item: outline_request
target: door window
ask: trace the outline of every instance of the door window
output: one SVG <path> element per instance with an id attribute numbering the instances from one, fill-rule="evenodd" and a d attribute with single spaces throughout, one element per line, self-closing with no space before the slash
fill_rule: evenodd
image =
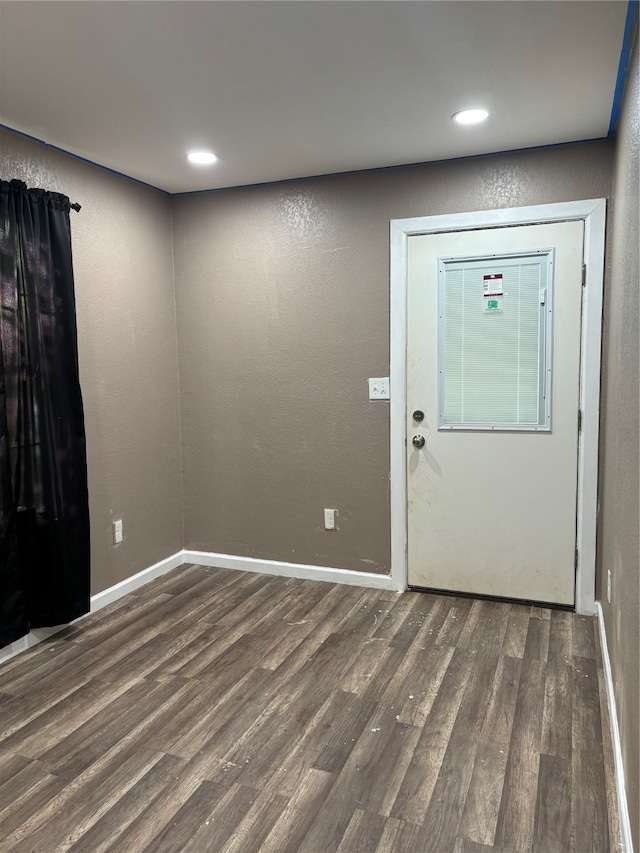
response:
<path id="1" fill-rule="evenodd" d="M 551 430 L 551 390 L 552 368 L 551 352 L 553 249 L 510 256 L 441 258 L 439 262 L 439 336 L 438 357 L 439 401 L 438 429 L 509 430 Z"/>

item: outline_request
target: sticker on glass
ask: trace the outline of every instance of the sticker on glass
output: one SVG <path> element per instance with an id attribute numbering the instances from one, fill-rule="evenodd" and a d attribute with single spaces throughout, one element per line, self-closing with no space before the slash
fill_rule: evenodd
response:
<path id="1" fill-rule="evenodd" d="M 484 297 L 502 296 L 504 292 L 503 287 L 503 274 L 488 274 L 483 276 Z"/>

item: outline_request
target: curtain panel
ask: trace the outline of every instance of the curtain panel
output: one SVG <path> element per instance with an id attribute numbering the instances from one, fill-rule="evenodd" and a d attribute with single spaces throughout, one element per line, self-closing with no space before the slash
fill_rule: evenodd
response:
<path id="1" fill-rule="evenodd" d="M 89 611 L 90 579 L 89 524 L 85 432 L 78 367 L 76 319 L 70 225 L 70 205 L 68 197 L 38 189 L 27 189 L 25 183 L 0 181 L 0 637 L 0 648 L 36 628 L 67 623 Z"/>

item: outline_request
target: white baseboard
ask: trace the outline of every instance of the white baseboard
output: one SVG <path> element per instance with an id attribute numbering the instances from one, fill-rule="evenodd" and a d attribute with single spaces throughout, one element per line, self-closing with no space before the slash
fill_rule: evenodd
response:
<path id="1" fill-rule="evenodd" d="M 72 624 L 99 610 L 141 586 L 177 567 L 185 563 L 182 550 L 175 554 L 151 566 L 99 593 L 91 597 L 89 614 L 81 617 Z M 56 626 L 34 629 L 28 634 L 12 643 L 0 649 L 0 664 L 44 641 L 66 628 L 66 624 Z"/>
<path id="2" fill-rule="evenodd" d="M 91 597 L 91 613 L 95 612 L 140 587 L 176 568 L 185 563 L 184 551 L 179 551 L 173 555 L 153 565 Z"/>
<path id="3" fill-rule="evenodd" d="M 94 613 L 129 593 L 179 566 L 192 563 L 214 567 L 255 572 L 284 577 L 290 577 L 397 591 L 401 591 L 401 586 L 388 575 L 317 566 L 251 558 L 200 551 L 183 550 L 90 597 L 90 613 Z M 68 626 L 64 625 L 36 629 L 0 650 L 0 664 L 44 641 Z"/>
<path id="4" fill-rule="evenodd" d="M 55 634 L 67 627 L 67 624 L 62 625 L 35 629 L 28 634 L 9 644 L 0 649 L 0 665 L 19 654 L 24 652 L 41 642 L 45 641 Z"/>
<path id="5" fill-rule="evenodd" d="M 261 573 L 278 576 L 313 580 L 387 590 L 400 591 L 400 587 L 390 575 L 294 563 L 284 562 L 199 551 L 185 550 L 183 554 L 186 562 L 221 568 Z"/>
<path id="6" fill-rule="evenodd" d="M 633 853 L 633 846 L 626 790 L 619 727 L 616 706 L 615 695 L 604 620 L 602 608 L 599 600 L 596 605 L 606 690 L 614 758 L 614 767 L 618 805 L 622 847 L 623 853 Z"/>

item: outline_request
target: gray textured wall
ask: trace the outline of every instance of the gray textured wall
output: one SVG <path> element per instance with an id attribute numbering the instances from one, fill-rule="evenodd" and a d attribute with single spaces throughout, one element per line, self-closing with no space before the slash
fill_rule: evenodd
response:
<path id="1" fill-rule="evenodd" d="M 182 546 L 182 509 L 179 414 L 170 197 L 114 175 L 10 132 L 0 130 L 0 179 L 20 179 L 33 186 L 63 193 L 82 205 L 81 213 L 71 212 L 78 327 L 79 366 L 86 421 L 92 550 L 92 593 L 96 593 L 178 551 Z M 116 518 L 124 519 L 125 540 L 120 546 L 112 546 L 111 521 Z"/>
<path id="2" fill-rule="evenodd" d="M 386 573 L 390 564 L 389 478 L 389 411 L 387 403 L 367 401 L 367 377 L 389 375 L 389 219 L 608 196 L 611 188 L 613 143 L 602 142 L 175 197 L 173 207 L 185 491 L 185 539 L 187 548 Z M 323 528 L 323 507 L 339 509 L 339 531 L 327 533 Z"/>
<path id="3" fill-rule="evenodd" d="M 600 589 L 616 696 L 628 796 L 635 850 L 640 850 L 640 712 L 640 662 L 639 613 L 640 609 L 639 504 L 639 461 L 640 439 L 639 416 L 639 296 L 640 282 L 639 259 L 640 244 L 639 221 L 640 97 L 637 35 L 636 45 L 622 111 L 616 146 L 611 238 L 608 246 L 611 274 L 604 308 L 604 344 L 600 496 L 601 508 L 599 547 Z M 612 597 L 610 606 L 606 599 L 606 574 L 609 569 L 612 575 Z"/>

